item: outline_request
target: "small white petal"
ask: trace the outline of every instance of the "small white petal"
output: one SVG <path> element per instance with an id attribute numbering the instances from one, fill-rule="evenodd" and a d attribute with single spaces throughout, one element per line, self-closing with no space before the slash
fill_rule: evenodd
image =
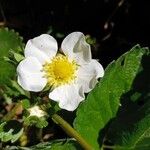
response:
<path id="1" fill-rule="evenodd" d="M 84 100 L 84 95 L 83 91 L 81 87 L 78 87 L 78 85 L 73 84 L 71 85 L 64 85 L 56 88 L 52 91 L 49 94 L 49 98 L 55 101 L 59 102 L 59 107 L 63 109 L 65 109 L 69 111 L 74 111 L 78 106 L 80 102 Z"/>
<path id="2" fill-rule="evenodd" d="M 27 57 L 27 58 L 20 62 L 17 68 L 18 78 L 18 82 L 20 86 L 24 89 L 28 91 L 32 91 L 37 92 L 41 91 L 45 86 L 47 82 L 47 80 L 42 76 L 44 75 L 42 71 L 41 73 L 42 66 L 38 60 L 36 58 L 32 57 Z"/>
<path id="3" fill-rule="evenodd" d="M 74 32 L 70 34 L 63 40 L 61 47 L 61 48 L 65 55 L 67 55 L 70 59 L 77 60 L 75 61 L 79 64 L 83 64 L 89 62 L 90 62 L 91 58 L 91 50 L 90 45 L 86 42 L 84 34 L 80 32 Z"/>
<path id="4" fill-rule="evenodd" d="M 32 39 L 27 42 L 25 49 L 25 57 L 29 57 L 31 56 L 35 57 L 43 64 L 45 61 L 50 59 L 56 55 L 58 48 L 56 40 L 51 36 L 47 34 L 43 34 L 39 36 Z"/>
<path id="5" fill-rule="evenodd" d="M 28 110 L 30 114 L 30 116 L 42 117 L 46 115 L 46 112 L 42 111 L 44 110 L 41 110 L 39 106 L 34 106 L 28 109 Z"/>
<path id="6" fill-rule="evenodd" d="M 82 86 L 85 93 L 87 93 L 93 89 L 98 81 L 96 80 L 100 77 L 103 77 L 104 73 L 104 70 L 101 64 L 96 61 L 97 60 L 92 59 L 91 62 L 81 66 L 79 68 L 77 78 L 78 76 L 77 81 L 77 83 Z"/>

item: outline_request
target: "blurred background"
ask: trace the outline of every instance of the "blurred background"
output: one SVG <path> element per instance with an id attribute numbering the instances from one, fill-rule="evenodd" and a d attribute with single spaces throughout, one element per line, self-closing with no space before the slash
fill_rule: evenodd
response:
<path id="1" fill-rule="evenodd" d="M 130 49 L 133 46 L 138 43 L 142 46 L 150 46 L 150 0 L 73 0 L 48 0 L 0 0 L 0 26 L 6 26 L 10 28 L 14 29 L 19 32 L 22 37 L 23 35 L 25 43 L 29 39 L 39 35 L 43 33 L 48 33 L 54 36 L 58 40 L 60 45 L 64 37 L 71 32 L 76 31 L 80 31 L 89 36 L 90 41 L 92 45 L 92 49 L 93 57 L 100 59 L 100 62 L 106 67 L 108 63 L 115 59 L 123 53 Z"/>

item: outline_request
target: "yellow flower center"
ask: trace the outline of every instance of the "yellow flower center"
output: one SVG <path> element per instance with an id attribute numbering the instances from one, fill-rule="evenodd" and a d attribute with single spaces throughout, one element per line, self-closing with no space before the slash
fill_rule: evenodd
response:
<path id="1" fill-rule="evenodd" d="M 76 61 L 71 61 L 65 56 L 61 54 L 58 55 L 51 60 L 51 62 L 46 62 L 43 66 L 43 71 L 45 72 L 45 76 L 43 77 L 46 77 L 48 81 L 48 85 L 51 86 L 56 87 L 64 84 L 68 84 L 75 80 L 76 76 L 76 73 L 78 66 L 75 62 Z"/>

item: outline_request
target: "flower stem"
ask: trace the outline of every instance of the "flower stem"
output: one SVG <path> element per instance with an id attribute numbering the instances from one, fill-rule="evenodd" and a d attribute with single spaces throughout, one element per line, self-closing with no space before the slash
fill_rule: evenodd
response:
<path id="1" fill-rule="evenodd" d="M 102 145 L 102 148 L 107 149 L 115 149 L 115 146 L 106 145 Z"/>
<path id="2" fill-rule="evenodd" d="M 20 102 L 16 104 L 11 111 L 10 111 L 4 116 L 2 120 L 4 121 L 8 121 L 12 119 L 13 119 L 16 114 L 17 110 L 20 109 L 21 105 L 22 106 L 21 102 Z"/>
<path id="3" fill-rule="evenodd" d="M 84 140 L 82 136 L 81 138 L 81 136 L 76 130 L 72 128 L 70 124 L 67 123 L 69 122 L 67 122 L 57 114 L 53 114 L 52 117 L 53 121 L 57 124 L 71 137 L 75 138 L 80 145 L 86 150 L 92 150 L 93 149 L 91 145 L 88 144 L 85 140 L 85 138 Z"/>

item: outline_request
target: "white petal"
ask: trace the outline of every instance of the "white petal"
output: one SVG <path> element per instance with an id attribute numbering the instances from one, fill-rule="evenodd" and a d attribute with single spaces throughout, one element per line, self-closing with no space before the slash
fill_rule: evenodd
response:
<path id="1" fill-rule="evenodd" d="M 90 45 L 86 42 L 84 34 L 80 32 L 74 32 L 70 34 L 63 40 L 61 47 L 61 48 L 65 55 L 66 55 L 71 59 L 75 59 L 78 64 L 82 64 L 85 63 L 90 62 L 91 58 L 91 50 Z"/>
<path id="2" fill-rule="evenodd" d="M 86 93 L 92 90 L 95 86 L 98 81 L 96 80 L 100 77 L 103 77 L 104 73 L 104 70 L 101 64 L 96 61 L 97 60 L 92 59 L 90 63 L 80 66 L 80 69 L 79 67 L 77 78 L 78 76 L 77 83 L 82 86 L 85 93 Z"/>
<path id="3" fill-rule="evenodd" d="M 30 116 L 31 116 L 44 117 L 42 116 L 47 115 L 45 114 L 47 113 L 42 110 L 41 109 L 39 106 L 34 106 L 28 109 L 28 110 L 30 114 Z"/>
<path id="4" fill-rule="evenodd" d="M 82 88 L 79 88 L 78 85 L 73 84 L 71 85 L 65 85 L 55 88 L 51 93 L 50 91 L 49 98 L 55 101 L 59 102 L 59 107 L 63 109 L 65 109 L 69 111 L 74 111 L 78 106 L 80 102 L 84 100 L 84 94 Z"/>
<path id="5" fill-rule="evenodd" d="M 47 82 L 47 80 L 42 76 L 44 75 L 42 71 L 41 73 L 42 66 L 38 60 L 36 58 L 32 57 L 27 57 L 27 58 L 20 62 L 17 68 L 18 78 L 18 82 L 20 86 L 24 89 L 28 91 L 32 91 L 37 92 L 41 91 L 45 86 Z"/>
<path id="6" fill-rule="evenodd" d="M 42 63 L 46 62 L 45 61 L 50 59 L 56 55 L 58 48 L 56 40 L 51 36 L 47 34 L 43 34 L 39 36 L 32 39 L 27 42 L 25 49 L 25 57 L 29 57 L 31 56 L 35 57 Z"/>

